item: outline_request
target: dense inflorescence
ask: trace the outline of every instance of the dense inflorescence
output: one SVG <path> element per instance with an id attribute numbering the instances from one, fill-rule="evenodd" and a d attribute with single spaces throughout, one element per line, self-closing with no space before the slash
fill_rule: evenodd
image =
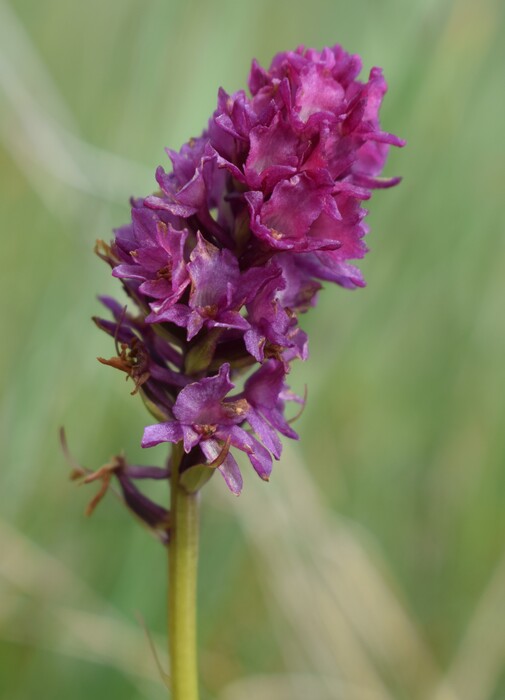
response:
<path id="1" fill-rule="evenodd" d="M 266 480 L 281 452 L 280 436 L 298 437 L 283 414 L 286 402 L 301 402 L 285 384 L 292 359 L 307 357 L 307 337 L 298 324 L 298 315 L 314 305 L 323 280 L 351 289 L 365 285 L 359 270 L 348 262 L 366 254 L 363 201 L 370 198 L 372 189 L 393 186 L 400 180 L 380 178 L 390 145 L 403 146 L 402 140 L 380 129 L 378 112 L 387 87 L 380 68 L 372 68 L 367 83 L 357 80 L 362 61 L 337 46 L 319 52 L 311 49 L 277 54 L 267 72 L 254 61 L 249 76 L 250 98 L 243 90 L 230 95 L 220 89 L 217 108 L 203 134 L 184 145 L 179 152 L 167 151 L 173 165 L 170 173 L 159 167 L 155 175 L 160 191 L 144 199 L 132 200 L 132 223 L 116 230 L 111 246 L 99 243 L 98 252 L 121 281 L 134 309 L 127 309 L 108 297 L 102 299 L 114 320 L 95 319 L 98 325 L 115 339 L 118 356 L 102 361 L 126 372 L 158 423 L 146 427 L 141 445 L 147 448 L 164 442 L 184 444 L 181 473 L 201 464 L 208 465 L 209 473 L 218 468 L 232 492 L 239 493 L 243 482 L 232 448 L 244 451 L 257 473 Z M 117 472 L 129 506 L 152 527 L 155 519 L 140 491 L 136 501 L 125 463 Z M 152 478 L 153 468 L 130 468 L 130 478 Z"/>

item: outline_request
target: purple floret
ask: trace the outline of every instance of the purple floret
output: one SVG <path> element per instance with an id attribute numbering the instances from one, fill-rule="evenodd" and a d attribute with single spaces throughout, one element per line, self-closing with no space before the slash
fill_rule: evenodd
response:
<path id="1" fill-rule="evenodd" d="M 151 447 L 164 442 L 176 443 L 182 441 L 185 452 L 189 453 L 199 445 L 205 455 L 212 461 L 229 444 L 245 452 L 258 474 L 264 479 L 268 479 L 272 465 L 272 459 L 267 449 L 240 425 L 249 419 L 250 406 L 245 398 L 229 399 L 225 398 L 234 385 L 230 380 L 230 364 L 223 364 L 217 375 L 190 384 L 181 391 L 173 408 L 174 420 L 145 428 L 142 447 Z M 234 458 L 229 453 L 219 468 L 231 490 L 239 494 L 242 483 L 239 469 Z"/>

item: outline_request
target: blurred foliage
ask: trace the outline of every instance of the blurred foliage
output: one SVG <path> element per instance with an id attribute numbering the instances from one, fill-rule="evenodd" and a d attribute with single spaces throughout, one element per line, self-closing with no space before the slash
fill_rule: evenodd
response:
<path id="1" fill-rule="evenodd" d="M 87 466 L 98 466 L 123 447 L 134 461 L 144 458 L 138 443 L 147 417 L 120 377 L 94 361 L 111 346 L 87 319 L 99 309 L 95 294 L 115 292 L 107 270 L 91 253 L 94 240 L 128 219 L 128 196 L 152 191 L 154 166 L 168 163 L 163 151 L 199 134 L 214 106 L 219 84 L 231 91 L 243 86 L 252 56 L 267 64 L 274 53 L 303 43 L 319 47 L 337 42 L 384 68 L 390 87 L 382 115 L 384 127 L 408 139 L 408 148 L 391 156 L 388 172 L 405 176 L 400 188 L 376 195 L 371 205 L 371 252 L 363 264 L 369 287 L 363 291 L 324 290 L 318 309 L 303 320 L 311 340 L 311 360 L 293 371 L 294 387 L 308 386 L 308 405 L 298 424 L 301 443 L 289 446 L 269 486 L 247 473 L 244 495 L 235 500 L 217 478 L 203 491 L 200 629 L 203 700 L 363 699 L 498 700 L 505 696 L 505 468 L 505 381 L 503 312 L 505 249 L 501 204 L 505 170 L 504 110 L 505 6 L 498 0 L 395 0 L 235 2 L 228 0 L 121 0 L 77 2 L 12 0 L 0 3 L 0 155 L 2 226 L 0 384 L 1 388 L 0 591 L 0 696 L 9 700 L 104 697 L 160 699 L 166 695 L 135 612 L 139 611 L 164 655 L 166 561 L 163 550 L 109 497 L 89 522 L 81 514 L 90 494 L 70 484 L 57 440 L 58 426 L 65 424 L 72 450 Z M 165 456 L 161 448 L 150 453 L 157 464 Z"/>

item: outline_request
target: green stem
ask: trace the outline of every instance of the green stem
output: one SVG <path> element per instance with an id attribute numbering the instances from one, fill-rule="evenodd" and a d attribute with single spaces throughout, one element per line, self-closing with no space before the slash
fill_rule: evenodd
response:
<path id="1" fill-rule="evenodd" d="M 169 645 L 172 700 L 198 700 L 197 644 L 196 635 L 196 605 L 198 542 L 198 511 L 197 494 L 188 494 L 179 483 L 179 468 L 182 455 L 182 444 L 177 444 L 173 449 L 171 483 L 171 537 L 169 547 Z"/>

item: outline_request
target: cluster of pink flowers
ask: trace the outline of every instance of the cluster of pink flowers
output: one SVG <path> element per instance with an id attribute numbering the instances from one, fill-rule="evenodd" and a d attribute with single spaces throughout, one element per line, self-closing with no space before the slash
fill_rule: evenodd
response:
<path id="1" fill-rule="evenodd" d="M 131 304 L 126 311 L 113 299 L 103 298 L 114 320 L 95 319 L 99 326 L 116 339 L 117 356 L 105 362 L 127 372 L 158 422 L 145 428 L 142 444 L 145 448 L 164 442 L 183 443 L 185 453 L 180 473 L 197 464 L 208 464 L 210 470 L 218 469 L 233 493 L 240 493 L 243 479 L 231 448 L 244 451 L 258 474 L 266 480 L 281 452 L 280 436 L 297 437 L 284 415 L 285 402 L 300 401 L 285 385 L 292 359 L 307 357 L 307 337 L 298 324 L 298 315 L 314 305 L 322 281 L 331 281 L 349 289 L 365 285 L 360 271 L 348 261 L 366 254 L 363 201 L 370 198 L 372 189 L 394 186 L 400 180 L 380 178 L 390 145 L 401 146 L 404 141 L 380 129 L 379 109 L 387 87 L 380 68 L 372 68 L 367 82 L 358 81 L 361 59 L 337 46 L 319 51 L 301 48 L 276 55 L 268 71 L 253 63 L 249 79 L 250 98 L 243 90 L 230 95 L 220 89 L 217 107 L 204 133 L 175 152 L 168 151 L 173 171 L 157 168 L 158 193 L 132 202 L 132 222 L 116 231 L 112 245 L 100 244 L 98 252 L 112 267 L 112 274 L 121 280 Z M 120 482 L 132 486 L 123 465 Z M 135 466 L 133 479 L 142 476 L 141 468 Z M 146 466 L 145 478 L 151 478 L 153 469 Z M 142 502 L 142 518 L 146 521 L 144 496 Z M 130 498 L 129 506 L 135 511 L 135 498 Z"/>

